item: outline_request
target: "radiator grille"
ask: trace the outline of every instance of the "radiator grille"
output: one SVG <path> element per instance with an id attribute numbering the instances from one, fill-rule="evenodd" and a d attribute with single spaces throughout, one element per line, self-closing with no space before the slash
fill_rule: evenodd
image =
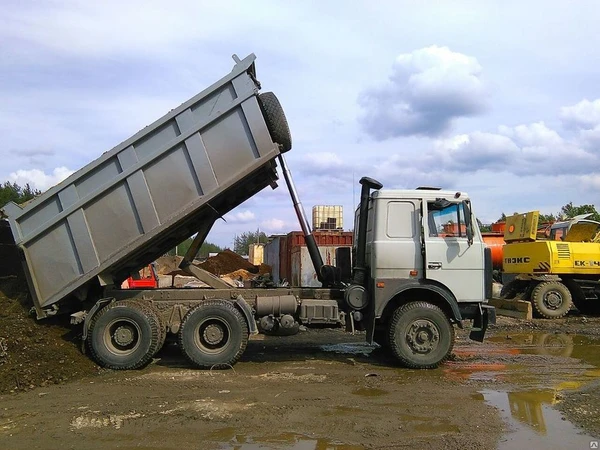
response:
<path id="1" fill-rule="evenodd" d="M 558 259 L 570 259 L 570 249 L 569 244 L 563 243 L 558 243 L 560 244 L 556 244 L 557 250 Z"/>

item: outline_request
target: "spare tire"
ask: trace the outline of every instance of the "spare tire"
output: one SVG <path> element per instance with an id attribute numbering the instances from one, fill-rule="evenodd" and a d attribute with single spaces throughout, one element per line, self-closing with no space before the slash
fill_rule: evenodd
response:
<path id="1" fill-rule="evenodd" d="M 289 151 L 292 147 L 292 141 L 289 126 L 286 117 L 279 101 L 273 92 L 266 92 L 259 94 L 258 99 L 259 105 L 264 117 L 269 132 L 273 141 L 279 145 L 282 153 Z"/>

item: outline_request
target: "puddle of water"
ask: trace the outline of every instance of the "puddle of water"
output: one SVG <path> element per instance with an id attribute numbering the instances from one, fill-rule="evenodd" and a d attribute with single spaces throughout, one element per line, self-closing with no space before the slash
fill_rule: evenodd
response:
<path id="1" fill-rule="evenodd" d="M 498 449 L 503 450 L 530 448 L 589 448 L 594 437 L 581 431 L 553 406 L 559 401 L 561 391 L 579 388 L 600 376 L 600 340 L 586 336 L 557 333 L 510 333 L 489 338 L 490 342 L 500 344 L 495 347 L 483 346 L 463 347 L 456 352 L 466 360 L 448 363 L 442 370 L 446 377 L 457 379 L 500 382 L 518 387 L 513 390 L 483 390 L 481 394 L 487 403 L 496 407 L 509 426 L 509 432 L 501 439 Z M 526 363 L 519 355 L 538 355 L 548 357 L 542 365 Z M 474 363 L 469 363 L 469 358 L 475 358 Z M 577 359 L 582 362 L 571 361 L 567 358 Z M 482 399 L 475 394 L 473 398 Z"/>
<path id="2" fill-rule="evenodd" d="M 592 337 L 580 335 L 570 335 L 559 333 L 508 333 L 508 334 L 489 337 L 488 341 L 502 344 L 516 350 L 523 354 L 531 354 L 552 356 L 569 357 L 579 359 L 588 364 L 598 367 L 600 367 L 600 340 Z"/>
<path id="3" fill-rule="evenodd" d="M 558 411 L 551 406 L 556 403 L 556 391 L 539 389 L 535 390 L 507 392 L 490 390 L 482 391 L 485 401 L 498 408 L 499 412 L 509 425 L 509 432 L 499 441 L 498 450 L 519 450 L 525 448 L 562 449 L 569 448 L 590 448 L 590 442 L 597 440 L 592 436 L 581 432 Z"/>
<path id="4" fill-rule="evenodd" d="M 363 387 L 365 388 L 359 388 L 353 391 L 352 394 L 362 396 L 371 397 L 375 397 L 382 396 L 389 393 L 388 392 L 388 391 L 382 389 L 374 388 L 369 388 Z"/>
<path id="5" fill-rule="evenodd" d="M 237 433 L 234 428 L 223 428 L 212 433 L 207 436 L 207 440 L 218 442 L 222 450 L 326 450 L 364 450 L 363 446 L 345 444 L 341 443 L 333 442 L 327 439 L 313 438 L 303 435 L 292 433 L 285 433 L 264 437 L 255 437 Z"/>
<path id="6" fill-rule="evenodd" d="M 325 352 L 329 352 L 341 354 L 358 355 L 369 355 L 376 347 L 370 345 L 366 343 L 346 343 L 330 344 L 319 346 L 319 349 Z"/>

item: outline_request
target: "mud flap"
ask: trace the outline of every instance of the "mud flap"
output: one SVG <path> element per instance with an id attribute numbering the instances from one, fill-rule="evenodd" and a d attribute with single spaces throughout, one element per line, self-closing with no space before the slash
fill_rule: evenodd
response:
<path id="1" fill-rule="evenodd" d="M 83 327 L 83 332 L 81 340 L 81 350 L 82 354 L 86 354 L 86 342 L 91 322 L 94 316 L 100 309 L 106 305 L 115 301 L 115 298 L 111 297 L 103 298 L 97 301 L 87 314 L 85 316 Z"/>
<path id="2" fill-rule="evenodd" d="M 236 299 L 235 303 L 241 311 L 245 317 L 248 325 L 250 335 L 255 335 L 259 333 L 257 326 L 256 321 L 253 316 L 252 309 L 240 294 Z"/>
<path id="3" fill-rule="evenodd" d="M 496 324 L 496 312 L 494 307 L 489 305 L 480 304 L 478 308 L 478 312 L 473 319 L 473 327 L 471 331 L 469 336 L 471 340 L 474 340 L 479 342 L 483 342 L 486 330 L 489 324 Z"/>

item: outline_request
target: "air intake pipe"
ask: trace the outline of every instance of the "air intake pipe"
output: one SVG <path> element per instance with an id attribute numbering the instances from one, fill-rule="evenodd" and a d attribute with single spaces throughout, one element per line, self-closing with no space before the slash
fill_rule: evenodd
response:
<path id="1" fill-rule="evenodd" d="M 353 283 L 364 286 L 366 281 L 366 240 L 369 202 L 371 189 L 378 190 L 384 186 L 378 181 L 368 177 L 364 177 L 360 179 L 361 189 L 361 197 L 359 209 L 359 215 L 356 252 L 355 258 L 356 258 L 353 270 Z"/>

